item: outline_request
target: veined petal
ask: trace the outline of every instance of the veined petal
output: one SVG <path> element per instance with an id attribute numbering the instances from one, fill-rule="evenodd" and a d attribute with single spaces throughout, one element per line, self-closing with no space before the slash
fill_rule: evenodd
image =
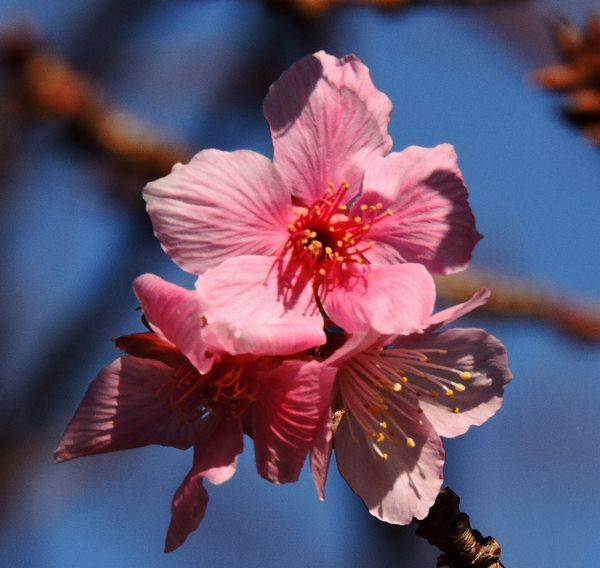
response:
<path id="1" fill-rule="evenodd" d="M 287 228 L 292 212 L 290 192 L 282 184 L 270 160 L 258 153 L 247 151 L 225 152 L 211 149 L 199 152 L 187 165 L 177 164 L 169 175 L 145 185 L 144 195 L 155 232 L 165 250 L 180 267 L 197 275 L 231 257 L 246 254 L 271 255 L 283 245 L 287 238 Z"/>
<path id="2" fill-rule="evenodd" d="M 316 361 L 287 360 L 275 365 L 271 364 L 255 371 L 259 374 L 259 394 L 253 410 L 252 431 L 254 439 L 257 467 L 260 475 L 273 482 L 279 483 L 292 482 L 297 480 L 309 450 L 313 444 L 317 428 L 331 401 L 331 392 L 336 369 L 324 366 Z"/>
<path id="3" fill-rule="evenodd" d="M 201 304 L 201 309 L 207 320 L 206 335 L 207 341 L 219 345 L 230 354 L 281 355 L 292 354 L 324 343 L 326 339 L 322 328 L 323 321 L 315 303 L 311 283 L 298 287 L 293 283 L 282 282 L 280 264 L 283 260 L 271 257 L 243 256 L 226 261 L 199 278 L 196 285 Z"/>
<path id="4" fill-rule="evenodd" d="M 432 311 L 435 300 L 435 287 L 432 277 L 422 265 L 414 264 L 382 265 L 350 265 L 345 277 L 329 287 L 322 301 L 328 316 L 348 333 L 364 333 L 372 329 L 381 334 L 398 334 L 405 335 L 423 330 Z"/>
<path id="5" fill-rule="evenodd" d="M 209 499 L 208 493 L 203 485 L 203 476 L 197 468 L 193 467 L 175 493 L 172 504 L 172 517 L 168 528 L 165 546 L 165 552 L 172 552 L 183 544 L 189 534 L 197 529 L 205 514 Z"/>
<path id="6" fill-rule="evenodd" d="M 365 192 L 355 206 L 376 201 L 391 209 L 392 215 L 373 226 L 369 232 L 369 237 L 378 244 L 366 254 L 372 262 L 415 262 L 424 264 L 431 272 L 445 274 L 460 271 L 469 263 L 474 246 L 482 238 L 475 228 L 475 221 L 467 200 L 468 195 L 453 146 L 447 144 L 441 144 L 433 148 L 409 147 L 399 153 L 393 153 L 383 158 L 374 158 L 366 171 L 364 181 Z"/>
<path id="7" fill-rule="evenodd" d="M 172 504 L 172 518 L 168 529 L 165 548 L 165 552 L 171 552 L 183 544 L 190 533 L 197 529 L 205 514 L 208 501 L 208 494 L 202 482 L 205 478 L 214 483 L 220 484 L 230 479 L 235 472 L 236 468 L 237 457 L 243 451 L 243 434 L 240 420 L 221 420 L 215 417 L 211 417 L 205 420 L 194 451 L 194 465 L 175 494 Z"/>
<path id="8" fill-rule="evenodd" d="M 352 55 L 339 59 L 321 51 L 297 62 L 272 85 L 264 103 L 264 112 L 271 128 L 274 150 L 274 161 L 293 194 L 308 206 L 322 197 L 329 181 L 336 185 L 345 179 L 350 185 L 350 190 L 356 194 L 360 190 L 365 166 L 373 157 L 387 154 L 391 148 L 392 142 L 387 130 L 392 106 L 387 96 L 376 89 L 371 80 L 368 68 Z"/>
<path id="9" fill-rule="evenodd" d="M 350 413 L 346 412 L 336 432 L 335 441 L 336 458 L 339 470 L 350 486 L 362 498 L 372 515 L 386 522 L 403 525 L 411 522 L 414 518 L 421 519 L 426 516 L 440 489 L 443 479 L 444 451 L 439 437 L 427 420 L 422 420 L 422 425 L 412 421 L 408 426 L 406 416 L 392 410 L 390 414 L 393 419 L 408 428 L 412 441 L 411 448 L 400 439 L 397 444 L 388 443 L 377 452 L 373 447 L 375 443 L 367 437 Z"/>
<path id="10" fill-rule="evenodd" d="M 328 474 L 332 451 L 332 424 L 333 416 L 330 408 L 328 409 L 319 424 L 316 431 L 313 445 L 310 451 L 310 463 L 312 476 L 320 499 L 325 500 L 325 487 Z"/>
<path id="11" fill-rule="evenodd" d="M 205 347 L 201 338 L 202 316 L 197 295 L 194 291 L 185 289 L 174 284 L 165 281 L 159 277 L 151 274 L 146 274 L 137 278 L 134 282 L 133 287 L 136 294 L 141 303 L 144 314 L 155 331 L 177 347 L 198 370 L 204 372 L 209 365 L 205 360 Z"/>
<path id="12" fill-rule="evenodd" d="M 491 295 L 490 289 L 486 288 L 481 288 L 468 300 L 460 304 L 454 305 L 432 315 L 429 321 L 429 327 L 442 327 L 469 313 L 487 302 Z"/>
<path id="13" fill-rule="evenodd" d="M 173 370 L 161 362 L 129 356 L 115 360 L 102 370 L 90 385 L 83 399 L 68 426 L 54 454 L 55 461 L 60 462 L 82 456 L 157 444 L 185 449 L 193 444 L 199 422 L 186 422 L 172 409 L 168 395 L 159 396 L 162 386 L 172 379 Z"/>
<path id="14" fill-rule="evenodd" d="M 461 389 L 455 388 L 453 396 L 421 397 L 419 405 L 439 435 L 446 437 L 454 437 L 462 434 L 468 430 L 470 426 L 480 425 L 492 417 L 501 406 L 504 386 L 513 378 L 508 366 L 506 350 L 500 340 L 480 329 L 452 329 L 439 334 L 429 334 L 419 337 L 409 338 L 401 343 L 402 348 L 419 350 L 426 349 L 429 363 L 439 367 L 431 368 L 431 372 L 442 378 L 457 382 Z M 431 387 L 416 375 L 411 377 L 411 383 L 426 388 Z M 443 366 L 453 370 L 443 370 Z"/>

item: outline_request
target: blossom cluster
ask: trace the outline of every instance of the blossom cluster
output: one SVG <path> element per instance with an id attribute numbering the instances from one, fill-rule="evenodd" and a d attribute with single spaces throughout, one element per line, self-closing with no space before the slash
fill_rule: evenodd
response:
<path id="1" fill-rule="evenodd" d="M 425 517 L 443 482 L 444 451 L 440 437 L 454 437 L 490 418 L 501 405 L 504 385 L 512 378 L 501 341 L 480 329 L 442 328 L 486 301 L 490 291 L 483 289 L 466 302 L 434 314 L 435 288 L 432 274 L 449 274 L 466 268 L 479 238 L 453 146 L 411 147 L 392 153 L 388 125 L 392 107 L 389 98 L 374 87 L 367 67 L 352 55 L 339 59 L 321 51 L 296 63 L 271 86 L 263 106 L 274 146 L 273 160 L 251 151 L 202 150 L 187 165 L 177 164 L 169 175 L 148 184 L 143 191 L 154 230 L 166 253 L 183 269 L 198 276 L 194 290 L 187 290 L 148 273 L 137 278 L 133 286 L 150 331 L 119 337 L 115 345 L 125 353 L 102 370 L 89 387 L 55 452 L 56 461 L 155 444 L 194 450 L 193 465 L 174 496 L 165 550 L 174 550 L 199 526 L 209 501 L 204 481 L 220 484 L 233 476 L 245 434 L 252 437 L 258 473 L 273 483 L 295 482 L 308 457 L 319 496 L 323 499 L 332 450 L 342 475 L 376 518 L 402 525 Z"/>

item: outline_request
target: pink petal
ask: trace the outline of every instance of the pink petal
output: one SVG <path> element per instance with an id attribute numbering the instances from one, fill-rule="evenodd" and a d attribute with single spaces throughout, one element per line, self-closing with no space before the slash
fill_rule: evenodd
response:
<path id="1" fill-rule="evenodd" d="M 281 355 L 292 354 L 324 343 L 326 338 L 322 328 L 323 322 L 313 298 L 313 291 L 310 285 L 290 292 L 281 282 L 278 259 L 270 257 L 242 256 L 227 261 L 215 268 L 211 269 L 196 282 L 203 312 L 209 324 L 206 329 L 207 342 L 219 345 L 230 354 Z"/>
<path id="2" fill-rule="evenodd" d="M 336 370 L 330 367 L 325 367 L 315 361 L 288 360 L 275 364 L 271 363 L 262 369 L 256 369 L 259 381 L 258 397 L 253 410 L 252 432 L 254 437 L 257 466 L 260 475 L 273 482 L 278 483 L 292 482 L 297 480 L 309 450 L 313 444 L 317 428 L 331 401 L 331 392 Z"/>
<path id="3" fill-rule="evenodd" d="M 236 472 L 237 456 L 243 452 L 243 435 L 242 424 L 239 419 L 232 418 L 222 419 L 214 416 L 210 419 L 215 423 L 214 427 L 204 432 L 199 436 L 195 451 L 195 468 L 207 479 L 214 484 L 221 484 L 229 480 Z"/>
<path id="4" fill-rule="evenodd" d="M 429 348 L 447 350 L 447 354 L 428 352 L 427 355 L 432 363 L 470 372 L 473 377 L 469 380 L 462 380 L 454 373 L 437 369 L 433 372 L 437 375 L 457 382 L 467 387 L 462 393 L 454 389 L 455 393 L 452 397 L 440 396 L 434 400 L 423 396 L 420 400 L 420 406 L 439 435 L 446 437 L 454 437 L 462 434 L 468 430 L 470 426 L 480 425 L 494 415 L 501 405 L 504 387 L 512 378 L 505 348 L 497 338 L 480 329 L 452 329 L 445 332 L 407 339 L 399 344 L 402 348 Z M 418 385 L 423 380 L 416 376 L 411 376 L 411 381 Z M 423 383 L 423 387 L 431 388 L 431 384 Z M 458 414 L 452 411 L 456 408 L 460 408 Z"/>
<path id="5" fill-rule="evenodd" d="M 156 444 L 186 449 L 194 443 L 197 422 L 185 422 L 171 408 L 168 389 L 159 390 L 173 377 L 173 370 L 161 362 L 128 356 L 119 358 L 103 369 L 90 385 L 82 401 L 69 424 L 54 455 L 56 461 L 60 462 L 83 456 Z M 164 392 L 164 396 L 158 396 L 158 392 Z"/>
<path id="6" fill-rule="evenodd" d="M 480 288 L 468 301 L 447 308 L 431 316 L 429 322 L 429 326 L 442 327 L 469 313 L 487 302 L 492 292 L 487 288 Z"/>
<path id="7" fill-rule="evenodd" d="M 202 483 L 205 478 L 214 483 L 221 483 L 228 480 L 235 473 L 237 457 L 243 450 L 243 436 L 241 424 L 239 420 L 220 419 L 214 415 L 204 421 L 203 428 L 199 440 L 196 444 L 194 454 L 194 465 L 175 494 L 172 505 L 172 518 L 168 529 L 165 549 L 166 553 L 174 550 L 183 544 L 190 533 L 197 529 L 205 513 L 208 502 L 208 494 Z"/>
<path id="8" fill-rule="evenodd" d="M 172 552 L 183 544 L 189 534 L 197 529 L 205 514 L 209 499 L 208 494 L 203 485 L 203 476 L 194 466 L 175 493 L 172 504 L 172 517 L 168 528 L 165 546 L 165 552 Z"/>
<path id="9" fill-rule="evenodd" d="M 201 339 L 202 316 L 198 299 L 196 293 L 165 281 L 159 277 L 151 274 L 146 274 L 137 278 L 134 282 L 133 287 L 136 294 L 141 303 L 144 314 L 151 325 L 162 336 L 177 347 L 197 369 L 204 372 L 210 364 L 206 362 L 205 347 Z"/>
<path id="10" fill-rule="evenodd" d="M 482 238 L 475 228 L 475 221 L 467 201 L 468 195 L 453 146 L 442 144 L 430 149 L 412 146 L 399 153 L 394 153 L 384 158 L 373 159 L 365 174 L 364 182 L 365 192 L 354 208 L 364 203 L 379 202 L 393 211 L 392 215 L 373 225 L 367 236 L 378 244 L 367 255 L 372 262 L 415 262 L 424 264 L 431 272 L 445 274 L 460 271 L 469 263 L 474 246 Z"/>
<path id="11" fill-rule="evenodd" d="M 249 151 L 224 152 L 216 150 L 205 150 L 197 154 L 188 165 L 177 164 L 169 175 L 146 185 L 144 196 L 156 235 L 160 240 L 165 251 L 185 270 L 198 274 L 230 257 L 246 254 L 270 255 L 287 241 L 287 229 L 292 209 L 289 189 L 283 187 L 270 160 L 262 155 Z"/>
<path id="12" fill-rule="evenodd" d="M 328 474 L 332 451 L 332 420 L 333 418 L 331 409 L 328 409 L 321 421 L 316 431 L 313 445 L 310 452 L 310 463 L 312 476 L 320 499 L 325 500 L 325 487 Z"/>
<path id="13" fill-rule="evenodd" d="M 426 516 L 440 489 L 443 479 L 444 451 L 440 439 L 426 419 L 420 426 L 415 421 L 409 421 L 399 412 L 391 417 L 404 427 L 415 442 L 415 447 L 409 447 L 401 441 L 396 445 L 386 441 L 381 446 L 382 452 L 387 452 L 388 460 L 377 457 L 371 447 L 372 442 L 347 412 L 339 425 L 335 439 L 335 449 L 338 468 L 352 489 L 362 498 L 372 515 L 386 522 L 403 525 L 411 522 L 413 518 L 421 519 Z"/>
<path id="14" fill-rule="evenodd" d="M 321 198 L 326 191 L 328 181 L 338 185 L 343 179 L 348 182 L 354 195 L 360 190 L 365 166 L 373 157 L 388 154 L 392 143 L 387 131 L 392 106 L 389 98 L 374 87 L 367 67 L 355 56 L 348 56 L 338 59 L 321 51 L 296 63 L 273 84 L 265 100 L 264 111 L 271 128 L 274 150 L 274 161 L 293 194 L 308 205 Z"/>
<path id="15" fill-rule="evenodd" d="M 422 265 L 414 264 L 400 265 L 372 265 L 368 266 L 356 265 L 349 267 L 346 278 L 330 288 L 323 299 L 323 304 L 329 317 L 348 333 L 357 333 L 366 332 L 372 329 L 381 334 L 407 334 L 421 331 L 430 317 L 435 300 L 435 287 L 432 277 Z"/>

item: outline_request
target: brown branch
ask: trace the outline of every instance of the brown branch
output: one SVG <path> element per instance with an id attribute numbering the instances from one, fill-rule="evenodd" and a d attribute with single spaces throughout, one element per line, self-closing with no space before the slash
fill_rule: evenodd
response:
<path id="1" fill-rule="evenodd" d="M 587 20 L 585 29 L 579 29 L 563 17 L 552 22 L 551 33 L 562 63 L 542 68 L 533 73 L 533 79 L 543 89 L 570 93 L 562 110 L 568 119 L 583 130 L 589 139 L 600 146 L 600 14 L 593 14 Z"/>
<path id="2" fill-rule="evenodd" d="M 471 528 L 468 515 L 460 511 L 459 507 L 460 499 L 450 488 L 444 488 L 440 493 L 425 519 L 417 522 L 418 526 L 416 534 L 424 538 L 431 544 L 439 548 L 443 553 L 438 559 L 437 566 L 453 568 L 502 568 L 504 564 L 500 563 L 501 549 L 500 545 L 493 537 L 483 537 L 479 531 Z"/>
<path id="3" fill-rule="evenodd" d="M 502 0 L 265 0 L 269 5 L 280 8 L 289 9 L 309 18 L 319 17 L 333 9 L 345 6 L 361 6 L 390 11 L 396 11 L 407 8 L 427 4 L 479 5 L 497 3 L 501 2 Z M 503 0 L 504 2 L 512 0 Z"/>
<path id="4" fill-rule="evenodd" d="M 600 304 L 564 297 L 556 293 L 545 290 L 540 286 L 520 280 L 512 279 L 491 272 L 471 270 L 450 276 L 436 278 L 437 289 L 440 297 L 451 302 L 463 302 L 481 287 L 489 287 L 493 294 L 488 302 L 478 310 L 500 316 L 515 316 L 548 323 L 573 336 L 586 341 L 600 341 Z"/>
<path id="5" fill-rule="evenodd" d="M 189 160 L 191 153 L 182 142 L 166 141 L 163 136 L 131 114 L 110 104 L 101 90 L 91 81 L 80 74 L 59 54 L 51 50 L 27 27 L 22 27 L 0 37 L 0 61 L 10 83 L 9 94 L 14 107 L 24 116 L 61 120 L 94 147 L 119 165 L 137 173 L 147 180 L 165 175 L 170 171 L 174 163 Z"/>

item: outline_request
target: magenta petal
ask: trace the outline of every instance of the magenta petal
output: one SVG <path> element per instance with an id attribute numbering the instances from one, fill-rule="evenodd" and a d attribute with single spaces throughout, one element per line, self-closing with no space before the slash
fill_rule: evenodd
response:
<path id="1" fill-rule="evenodd" d="M 209 499 L 208 494 L 203 485 L 203 476 L 197 468 L 193 467 L 175 493 L 172 504 L 172 517 L 168 528 L 165 546 L 165 552 L 172 552 L 183 544 L 189 534 L 197 529 L 205 514 Z"/>
<path id="2" fill-rule="evenodd" d="M 392 106 L 387 96 L 374 87 L 367 67 L 355 56 L 347 56 L 339 59 L 321 51 L 296 63 L 272 85 L 264 103 L 264 112 L 271 128 L 274 150 L 274 161 L 293 194 L 306 204 L 310 204 L 323 196 L 329 181 L 337 185 L 344 179 L 348 182 L 353 193 L 360 191 L 364 169 L 371 158 L 388 154 L 392 143 L 387 131 Z"/>
<path id="3" fill-rule="evenodd" d="M 204 371 L 207 365 L 204 354 L 205 348 L 201 339 L 202 316 L 196 291 L 187 290 L 151 274 L 145 274 L 135 280 L 133 286 L 136 294 L 141 303 L 144 314 L 155 330 L 166 339 L 177 347 L 198 370 Z"/>
<path id="4" fill-rule="evenodd" d="M 213 343 L 231 354 L 280 355 L 292 354 L 324 343 L 326 338 L 322 328 L 323 321 L 314 301 L 312 287 L 306 286 L 291 297 L 283 290 L 279 274 L 279 260 L 271 257 L 245 256 L 231 259 L 205 273 L 197 282 L 197 289 L 204 314 L 208 323 L 205 336 L 208 343 Z"/>
<path id="5" fill-rule="evenodd" d="M 195 449 L 195 468 L 202 472 L 202 476 L 214 484 L 220 484 L 229 480 L 235 474 L 238 456 L 243 450 L 243 433 L 241 421 L 235 418 L 219 419 L 213 416 L 209 420 L 214 421 L 214 426 L 208 429 L 201 434 Z"/>
<path id="6" fill-rule="evenodd" d="M 422 265 L 414 264 L 395 264 L 391 265 L 372 265 L 368 266 L 356 265 L 348 269 L 346 278 L 327 290 L 323 303 L 328 316 L 348 333 L 364 333 L 372 329 L 381 334 L 399 334 L 404 335 L 421 331 L 429 319 L 435 300 L 435 287 L 432 277 Z"/>
<path id="7" fill-rule="evenodd" d="M 246 254 L 270 255 L 284 244 L 287 238 L 287 229 L 292 209 L 290 191 L 282 186 L 271 161 L 262 155 L 249 151 L 224 152 L 216 150 L 206 150 L 196 154 L 188 165 L 177 164 L 169 175 L 146 185 L 144 195 L 155 232 L 166 252 L 185 270 L 198 274 L 230 257 Z"/>
<path id="8" fill-rule="evenodd" d="M 512 375 L 509 369 L 506 351 L 502 343 L 495 337 L 480 329 L 452 329 L 442 333 L 409 338 L 398 345 L 403 348 L 423 348 L 444 350 L 448 353 L 427 352 L 430 363 L 446 366 L 464 372 L 469 372 L 471 376 L 468 380 L 461 380 L 456 373 L 435 369 L 436 375 L 454 381 L 466 387 L 461 393 L 456 389 L 453 397 L 440 396 L 434 399 L 423 396 L 420 400 L 420 406 L 440 436 L 453 437 L 465 433 L 470 426 L 479 425 L 488 420 L 501 407 L 504 387 L 511 379 Z M 411 381 L 418 385 L 423 380 L 416 376 L 411 376 Z M 432 386 L 424 381 L 421 386 L 429 390 Z"/>
<path id="9" fill-rule="evenodd" d="M 424 264 L 432 273 L 448 274 L 464 269 L 470 261 L 473 248 L 481 237 L 475 227 L 475 221 L 467 200 L 468 195 L 453 147 L 447 143 L 432 148 L 410 147 L 401 152 L 374 159 L 364 175 L 365 194 L 355 206 L 359 207 L 363 202 L 380 201 L 386 207 L 391 208 L 393 215 L 375 224 L 367 235 L 378 244 L 368 255 L 371 262 L 415 262 Z"/>
<path id="10" fill-rule="evenodd" d="M 336 433 L 335 442 L 336 458 L 339 470 L 352 489 L 362 498 L 372 515 L 386 522 L 403 525 L 411 522 L 413 518 L 421 519 L 426 516 L 440 489 L 443 479 L 444 451 L 440 439 L 426 419 L 421 426 L 414 421 L 408 421 L 402 414 L 396 413 L 394 420 L 408 430 L 415 443 L 415 447 L 409 447 L 400 441 L 397 445 L 388 443 L 380 449 L 387 452 L 387 460 L 378 457 L 371 448 L 372 442 L 351 415 L 346 413 Z"/>
<path id="11" fill-rule="evenodd" d="M 313 444 L 317 428 L 331 401 L 331 391 L 336 370 L 314 361 L 287 360 L 276 364 L 272 364 L 256 370 L 259 381 L 259 390 L 258 397 L 253 409 L 252 431 L 254 438 L 257 467 L 260 475 L 273 482 L 280 483 L 292 482 L 297 480 L 309 450 Z"/>
<path id="12" fill-rule="evenodd" d="M 325 487 L 327 479 L 332 451 L 332 421 L 333 417 L 330 407 L 321 420 L 315 434 L 314 442 L 310 452 L 310 463 L 312 476 L 320 499 L 325 500 Z"/>
<path id="13" fill-rule="evenodd" d="M 429 322 L 429 326 L 442 327 L 469 313 L 487 302 L 492 292 L 487 288 L 480 288 L 468 301 L 447 308 L 431 316 Z"/>
<path id="14" fill-rule="evenodd" d="M 56 461 L 60 462 L 83 456 L 156 444 L 186 449 L 194 443 L 198 423 L 182 421 L 179 415 L 171 409 L 168 390 L 159 390 L 174 377 L 171 368 L 157 361 L 128 356 L 119 358 L 102 370 L 90 385 L 83 399 L 68 426 L 54 455 Z M 157 396 L 162 391 L 165 396 Z"/>

